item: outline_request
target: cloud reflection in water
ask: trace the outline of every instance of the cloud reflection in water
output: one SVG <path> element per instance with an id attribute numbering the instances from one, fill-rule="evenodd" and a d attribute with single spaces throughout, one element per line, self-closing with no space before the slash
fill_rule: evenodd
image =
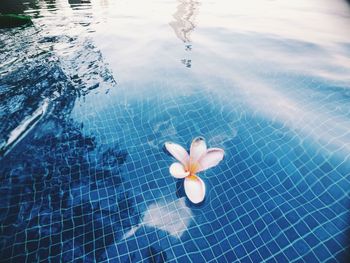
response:
<path id="1" fill-rule="evenodd" d="M 124 235 L 122 239 L 126 239 L 132 236 L 136 233 L 138 229 L 145 226 L 150 227 L 156 228 L 160 230 L 165 231 L 174 237 L 180 239 L 183 234 L 187 229 L 191 221 L 193 216 L 190 208 L 186 206 L 185 197 L 181 198 L 168 203 L 164 202 L 156 202 L 151 204 L 145 212 L 142 222 L 138 225 L 133 227 L 126 233 Z"/>

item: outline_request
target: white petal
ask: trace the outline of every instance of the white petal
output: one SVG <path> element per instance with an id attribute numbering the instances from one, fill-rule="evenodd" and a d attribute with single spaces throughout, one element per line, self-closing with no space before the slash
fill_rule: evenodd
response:
<path id="1" fill-rule="evenodd" d="M 207 148 L 205 140 L 203 137 L 196 137 L 192 142 L 190 150 L 190 159 L 191 163 L 195 163 L 207 152 Z"/>
<path id="2" fill-rule="evenodd" d="M 169 171 L 172 176 L 176 178 L 183 178 L 189 175 L 190 173 L 191 172 L 186 172 L 184 167 L 181 163 L 175 162 L 177 163 L 174 163 L 170 166 Z"/>
<path id="3" fill-rule="evenodd" d="M 193 175 L 185 178 L 184 182 L 184 186 L 185 192 L 190 201 L 195 204 L 202 202 L 204 200 L 205 194 L 206 191 L 204 182 L 198 177 Z"/>
<path id="4" fill-rule="evenodd" d="M 188 164 L 189 160 L 189 155 L 185 149 L 181 146 L 178 144 L 170 142 L 166 142 L 165 145 L 166 148 L 169 153 L 175 158 L 179 161 L 185 166 Z"/>
<path id="5" fill-rule="evenodd" d="M 206 170 L 215 166 L 222 160 L 223 160 L 224 154 L 224 150 L 223 150 L 219 148 L 210 148 L 204 156 L 198 161 L 199 165 L 199 167 L 197 171 L 198 172 Z"/>

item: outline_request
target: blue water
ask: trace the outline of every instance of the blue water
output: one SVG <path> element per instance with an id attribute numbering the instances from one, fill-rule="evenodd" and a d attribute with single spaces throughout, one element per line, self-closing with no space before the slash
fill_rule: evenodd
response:
<path id="1" fill-rule="evenodd" d="M 94 0 L 90 1 L 40 0 L 27 2 L 24 13 L 32 17 L 33 26 L 0 30 L 0 262 L 285 262 L 348 262 L 350 242 L 350 56 L 350 4 L 341 0 L 301 1 L 206 1 L 180 0 L 153 1 Z M 173 160 L 164 150 L 165 141 L 176 142 L 188 148 L 193 138 L 200 135 L 205 137 L 209 146 L 223 148 L 226 154 L 224 160 L 217 166 L 200 174 L 207 187 L 207 199 L 200 205 L 192 205 L 184 195 L 182 182 L 171 177 L 168 170 Z"/>

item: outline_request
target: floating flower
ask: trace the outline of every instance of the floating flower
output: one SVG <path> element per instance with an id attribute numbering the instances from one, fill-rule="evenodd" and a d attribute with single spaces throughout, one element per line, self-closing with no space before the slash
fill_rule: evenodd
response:
<path id="1" fill-rule="evenodd" d="M 213 148 L 207 149 L 205 140 L 201 137 L 196 137 L 192 142 L 190 149 L 190 154 L 181 146 L 175 143 L 170 142 L 166 142 L 165 146 L 167 150 L 173 157 L 179 161 L 172 164 L 169 169 L 171 175 L 176 178 L 180 179 L 185 178 L 184 182 L 184 186 L 185 192 L 187 196 L 191 202 L 196 204 L 202 202 L 204 199 L 206 190 L 205 185 L 202 179 L 197 176 L 197 173 L 208 169 L 215 166 L 223 159 L 224 155 L 224 150 L 217 148 Z"/>

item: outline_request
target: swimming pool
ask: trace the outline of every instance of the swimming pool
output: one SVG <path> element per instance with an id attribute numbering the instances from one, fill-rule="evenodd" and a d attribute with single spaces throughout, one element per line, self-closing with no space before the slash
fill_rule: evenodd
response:
<path id="1" fill-rule="evenodd" d="M 336 0 L 308 1 L 210 1 L 179 0 L 151 1 L 99 0 L 91 1 L 39 1 L 27 2 L 24 13 L 32 17 L 33 25 L 1 30 L 0 37 L 0 210 L 0 259 L 5 262 L 288 262 L 347 262 L 349 245 L 350 167 L 350 7 L 346 1 Z M 164 151 L 164 142 L 171 141 L 188 147 L 195 136 L 203 136 L 210 147 L 225 149 L 225 158 L 218 166 L 200 174 L 208 189 L 203 203 L 194 206 L 185 196 L 182 181 L 169 176 L 169 168 L 174 159 Z"/>

